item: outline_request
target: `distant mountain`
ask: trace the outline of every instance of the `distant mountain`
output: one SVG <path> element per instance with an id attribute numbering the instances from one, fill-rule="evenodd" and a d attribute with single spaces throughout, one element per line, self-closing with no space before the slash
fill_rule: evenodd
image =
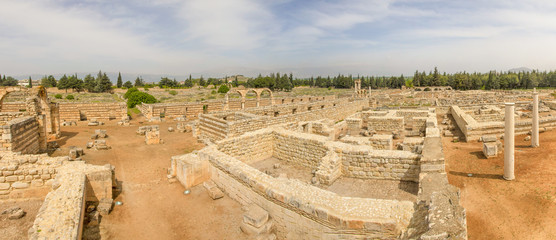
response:
<path id="1" fill-rule="evenodd" d="M 519 72 L 529 72 L 533 71 L 532 69 L 525 67 L 521 67 L 517 68 L 513 68 L 508 70 L 510 72 L 518 73 Z"/>

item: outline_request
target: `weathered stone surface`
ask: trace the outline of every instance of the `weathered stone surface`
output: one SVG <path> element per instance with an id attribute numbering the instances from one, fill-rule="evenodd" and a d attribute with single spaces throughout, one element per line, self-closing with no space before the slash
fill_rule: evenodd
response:
<path id="1" fill-rule="evenodd" d="M 8 183 L 0 183 L 0 190 L 8 190 L 10 188 L 10 184 Z"/>
<path id="2" fill-rule="evenodd" d="M 29 183 L 20 182 L 16 182 L 12 184 L 12 187 L 16 189 L 24 189 L 29 187 Z"/>
<path id="3" fill-rule="evenodd" d="M 248 211 L 244 213 L 243 217 L 243 221 L 248 224 L 257 228 L 261 227 L 263 224 L 267 222 L 269 216 L 267 211 L 266 211 L 257 205 L 253 204 L 248 207 Z"/>
<path id="4" fill-rule="evenodd" d="M 492 157 L 498 156 L 497 155 L 498 152 L 497 145 L 495 142 L 485 142 L 487 143 L 483 143 L 483 153 L 487 158 Z"/>

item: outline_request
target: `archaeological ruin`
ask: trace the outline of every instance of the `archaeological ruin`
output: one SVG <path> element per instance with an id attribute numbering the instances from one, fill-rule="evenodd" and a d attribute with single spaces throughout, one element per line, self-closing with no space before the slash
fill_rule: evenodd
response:
<path id="1" fill-rule="evenodd" d="M 477 151 L 485 157 L 485 162 L 504 154 L 503 178 L 509 181 L 520 177 L 514 173 L 514 135 L 532 135 L 529 145 L 539 147 L 539 134 L 556 128 L 556 103 L 547 91 L 457 91 L 444 87 L 432 88 L 430 92 L 417 88 L 389 91 L 362 89 L 358 81 L 351 96 L 310 96 L 278 97 L 269 89 L 232 89 L 221 99 L 192 102 L 142 104 L 137 106 L 143 119 L 130 119 L 125 103 L 54 103 L 49 99 L 45 88 L 3 87 L 0 91 L 0 112 L 2 123 L 0 158 L 0 201 L 24 200 L 33 192 L 41 190 L 40 198 L 44 200 L 27 234 L 27 239 L 91 239 L 86 232 L 98 226 L 121 202 L 116 200 L 121 191 L 116 174 L 120 170 L 112 164 L 96 165 L 84 160 L 90 152 L 100 152 L 117 163 L 119 154 L 112 144 L 129 139 L 138 139 L 133 148 L 155 147 L 164 151 L 166 145 L 186 134 L 195 138 L 203 147 L 162 160 L 168 167 L 156 173 L 168 181 L 154 184 L 180 184 L 185 189 L 184 196 L 200 185 L 215 202 L 228 198 L 242 207 L 243 214 L 236 230 L 246 239 L 468 239 L 467 212 L 462 205 L 460 190 L 448 182 L 444 140 L 466 144 L 481 141 L 483 148 Z M 69 146 L 69 153 L 59 153 L 58 146 L 79 133 L 65 131 L 77 127 L 87 132 L 80 145 Z M 114 135 L 107 129 L 130 128 L 129 136 Z M 18 101 L 3 102 L 10 93 L 22 95 Z M 179 135 L 168 140 L 170 134 Z"/>

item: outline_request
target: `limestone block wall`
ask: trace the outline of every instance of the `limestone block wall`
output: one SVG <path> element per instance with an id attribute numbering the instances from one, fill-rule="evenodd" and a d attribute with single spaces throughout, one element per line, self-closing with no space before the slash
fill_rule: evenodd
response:
<path id="1" fill-rule="evenodd" d="M 7 197 L 10 192 L 16 189 L 26 189 L 32 187 L 41 187 L 48 181 L 56 176 L 57 172 L 57 168 L 61 166 L 64 162 L 68 161 L 68 157 L 50 157 L 46 154 L 36 155 L 24 155 L 12 152 L 7 152 L 3 153 L 0 153 L 0 168 L 1 172 L 0 177 L 0 199 L 4 196 Z"/>
<path id="2" fill-rule="evenodd" d="M 127 107 L 125 103 L 59 103 L 59 112 L 61 120 L 70 121 L 91 120 L 89 119 L 95 118 L 101 120 L 111 120 L 115 119 L 119 120 L 123 118 L 127 117 Z"/>
<path id="3" fill-rule="evenodd" d="M 200 157 L 211 162 L 211 179 L 231 197 L 244 205 L 257 204 L 268 212 L 273 219 L 277 237 L 281 239 L 387 239 L 399 237 L 409 223 L 413 213 L 413 202 L 403 201 L 363 198 L 341 197 L 334 193 L 295 180 L 283 178 L 274 178 L 265 174 L 235 158 L 218 151 L 214 148 L 208 147 L 198 152 Z"/>
<path id="4" fill-rule="evenodd" d="M 287 161 L 289 163 L 295 165 L 299 165 L 312 168 L 317 168 L 320 164 L 323 158 L 330 149 L 324 145 L 327 138 L 320 136 L 315 136 L 310 134 L 300 133 L 294 135 L 292 132 L 282 131 L 278 131 L 274 133 L 273 147 L 274 146 L 273 156 L 281 160 Z"/>
<path id="5" fill-rule="evenodd" d="M 211 113 L 225 110 L 224 109 L 226 103 L 222 100 L 209 100 L 211 101 L 196 102 L 170 103 L 143 104 L 137 108 L 142 112 L 142 114 L 148 118 L 164 116 L 165 118 L 172 119 L 181 116 L 186 116 L 187 119 L 197 119 L 199 114 L 204 113 Z M 275 105 L 298 103 L 305 103 L 313 101 L 317 101 L 334 100 L 336 97 L 332 95 L 330 96 L 321 96 L 317 97 L 311 96 L 305 96 L 293 98 L 275 98 Z M 241 110 L 241 99 L 235 98 L 230 98 L 228 104 L 228 110 Z M 245 99 L 245 108 L 257 108 L 257 99 Z M 259 107 L 270 106 L 271 104 L 271 98 L 260 98 Z"/>
<path id="6" fill-rule="evenodd" d="M 479 140 L 482 135 L 492 135 L 501 136 L 504 132 L 504 122 L 500 121 L 478 122 L 472 115 L 467 113 L 458 106 L 452 106 L 451 111 L 453 117 L 460 130 L 461 130 L 465 137 L 465 141 L 474 141 Z M 531 130 L 532 126 L 532 120 L 530 119 L 515 120 L 515 130 L 516 134 L 525 134 Z M 539 128 L 556 128 L 556 116 L 550 116 L 548 117 L 543 117 L 539 119 Z"/>
<path id="7" fill-rule="evenodd" d="M 27 110 L 26 106 L 24 102 L 3 102 L 0 109 L 0 112 L 23 112 Z"/>
<path id="8" fill-rule="evenodd" d="M 54 190 L 48 193 L 36 217 L 32 227 L 29 230 L 29 239 L 66 239 L 77 240 L 82 238 L 83 226 L 86 203 L 89 199 L 108 199 L 111 204 L 112 198 L 112 181 L 113 173 L 110 166 L 99 166 L 86 164 L 83 162 L 70 162 L 59 168 L 55 181 Z"/>
<path id="9" fill-rule="evenodd" d="M 419 163 L 420 155 L 412 153 L 408 151 L 390 150 L 374 150 L 365 146 L 351 146 L 349 147 L 343 147 L 341 156 L 342 162 L 342 172 L 344 176 L 359 178 L 388 179 L 397 180 L 401 180 L 418 182 L 419 170 Z"/>
<path id="10" fill-rule="evenodd" d="M 556 101 L 544 101 L 544 104 L 548 107 L 553 110 L 556 110 Z"/>
<path id="11" fill-rule="evenodd" d="M 351 102 L 345 100 L 341 100 L 336 103 L 335 100 L 328 105 L 329 107 L 313 109 L 309 111 L 285 115 L 279 115 L 275 117 L 271 116 L 249 115 L 251 118 L 244 118 L 240 120 L 232 121 L 222 121 L 216 119 L 225 117 L 221 113 L 213 114 L 200 114 L 199 136 L 213 140 L 219 140 L 224 138 L 224 133 L 226 133 L 226 137 L 231 137 L 238 136 L 247 132 L 253 131 L 274 125 L 295 122 L 312 121 L 326 118 L 335 121 L 342 120 L 348 116 L 368 106 L 368 101 L 364 100 L 358 100 Z M 248 115 L 245 111 L 241 113 Z M 231 112 L 222 112 L 226 114 Z M 273 108 L 277 106 L 270 106 Z"/>
<path id="12" fill-rule="evenodd" d="M 275 137 L 271 134 L 247 134 L 240 138 L 234 138 L 221 141 L 218 145 L 218 150 L 232 156 L 235 156 L 238 160 L 249 163 L 270 158 L 274 154 L 279 152 L 275 146 Z"/>
<path id="13" fill-rule="evenodd" d="M 0 139 L 1 146 L 0 151 L 9 151 L 20 152 L 25 154 L 30 153 L 38 153 L 40 150 L 39 136 L 40 138 L 39 129 L 39 123 L 35 116 L 30 116 L 26 117 L 22 117 L 11 120 L 1 127 L 1 133 L 2 139 Z"/>
<path id="14" fill-rule="evenodd" d="M 8 122 L 14 119 L 19 118 L 25 116 L 25 113 L 23 112 L 0 112 L 0 125 L 4 125 Z"/>
<path id="15" fill-rule="evenodd" d="M 367 129 L 371 130 L 380 131 L 396 131 L 403 130 L 404 128 L 404 117 L 377 117 L 369 116 L 367 120 Z"/>

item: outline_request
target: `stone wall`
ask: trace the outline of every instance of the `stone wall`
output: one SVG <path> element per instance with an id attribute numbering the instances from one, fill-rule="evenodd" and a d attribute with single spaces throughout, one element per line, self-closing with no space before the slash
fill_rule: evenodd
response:
<path id="1" fill-rule="evenodd" d="M 268 134 L 264 135 L 256 134 L 258 135 L 247 135 L 242 138 L 234 138 L 226 140 L 221 141 L 218 145 L 218 150 L 232 156 L 235 156 L 238 160 L 249 163 L 257 161 L 266 159 L 273 156 L 275 152 L 275 136 Z"/>
<path id="2" fill-rule="evenodd" d="M 1 146 L 0 151 L 9 151 L 20 152 L 26 154 L 30 153 L 31 154 L 39 153 L 40 149 L 39 136 L 40 138 L 39 129 L 39 123 L 34 115 L 27 117 L 22 117 L 14 119 L 9 121 L 4 125 L 2 125 L 1 132 L 2 139 L 0 139 Z"/>
<path id="3" fill-rule="evenodd" d="M 244 205 L 256 204 L 268 211 L 273 220 L 276 227 L 276 234 L 279 239 L 364 239 L 373 238 L 382 239 L 398 237 L 408 224 L 413 212 L 413 203 L 406 201 L 361 198 L 343 197 L 331 192 L 294 180 L 283 178 L 273 178 L 244 163 L 213 148 L 208 147 L 199 152 L 200 158 L 211 162 L 211 179 L 231 197 Z"/>
<path id="4" fill-rule="evenodd" d="M 197 119 L 200 114 L 212 113 L 225 110 L 225 102 L 222 100 L 208 100 L 210 101 L 175 103 L 166 103 L 142 104 L 142 106 L 138 106 L 139 110 L 149 119 L 153 117 L 163 117 L 168 119 L 172 119 L 179 117 L 186 116 L 187 119 Z M 329 96 L 306 96 L 291 98 L 274 98 L 274 105 L 297 103 L 305 103 L 315 101 L 333 100 L 336 96 L 333 95 Z M 230 98 L 228 104 L 228 110 L 241 110 L 241 99 Z M 257 108 L 256 99 L 245 99 L 245 110 L 252 108 Z M 261 98 L 259 104 L 259 108 L 271 105 L 271 98 Z"/>
<path id="5" fill-rule="evenodd" d="M 291 113 L 289 110 L 287 115 L 268 116 L 251 114 L 247 112 L 241 112 L 241 118 L 237 117 L 232 120 L 223 119 L 235 112 L 231 111 L 211 114 L 201 114 L 199 123 L 198 134 L 201 138 L 208 139 L 214 141 L 223 139 L 227 137 L 231 137 L 238 136 L 247 132 L 264 128 L 268 126 L 287 123 L 319 120 L 327 118 L 335 121 L 339 121 L 350 115 L 367 107 L 368 102 L 364 100 L 358 100 L 351 102 L 344 99 L 340 100 L 334 100 L 323 105 L 330 107 L 311 109 L 310 111 Z M 278 108 L 282 109 L 296 107 L 294 106 L 274 106 L 261 107 L 264 108 Z M 260 113 L 268 112 L 270 110 L 252 110 Z"/>
<path id="6" fill-rule="evenodd" d="M 386 179 L 399 180 L 418 182 L 419 170 L 420 168 L 419 163 L 420 155 L 408 151 L 390 150 L 373 150 L 365 146 L 353 146 L 349 148 L 342 148 L 342 152 L 341 156 L 342 162 L 342 172 L 344 176 L 358 178 Z"/>
<path id="7" fill-rule="evenodd" d="M 59 103 L 59 112 L 61 120 L 70 121 L 74 121 L 89 120 L 95 118 L 101 120 L 111 120 L 115 119 L 119 120 L 127 117 L 127 107 L 125 103 Z"/>
<path id="8" fill-rule="evenodd" d="M 29 230 L 29 239 L 66 239 L 77 240 L 82 238 L 85 210 L 87 201 L 99 201 L 98 209 L 106 214 L 110 211 L 112 200 L 113 171 L 110 165 L 104 166 L 89 165 L 82 162 L 69 162 L 58 169 L 59 173 L 56 177 L 52 186 L 53 190 L 47 194 L 46 198 L 39 211 L 33 225 Z"/>
<path id="9" fill-rule="evenodd" d="M 451 114 L 459 128 L 465 137 L 465 141 L 474 141 L 479 140 L 482 135 L 495 135 L 499 137 L 503 135 L 505 126 L 503 121 L 478 122 L 472 115 L 468 113 L 458 106 L 452 106 L 451 110 Z M 516 135 L 528 133 L 532 127 L 532 119 L 517 119 L 515 122 L 515 131 Z M 542 128 L 550 128 L 548 129 L 556 128 L 556 116 L 540 117 L 539 120 L 539 127 Z"/>
<path id="10" fill-rule="evenodd" d="M 384 131 L 396 131 L 403 130 L 404 128 L 404 118 L 402 117 L 379 117 L 369 116 L 367 119 L 368 124 L 367 125 L 367 130 Z"/>
<path id="11" fill-rule="evenodd" d="M 293 132 L 285 131 L 278 131 L 274 133 L 273 146 L 273 156 L 279 159 L 287 162 L 293 165 L 298 165 L 308 167 L 315 169 L 321 164 L 322 159 L 330 149 L 325 146 L 325 142 L 328 138 L 320 136 L 315 136 L 311 134 L 307 134 L 303 133 L 293 134 Z"/>
<path id="12" fill-rule="evenodd" d="M 49 157 L 45 154 L 37 155 L 24 155 L 17 153 L 7 152 L 5 153 L 0 153 L 0 169 L 2 174 L 0 176 L 0 199 L 3 196 L 7 197 L 10 192 L 16 189 L 25 189 L 31 187 L 42 187 L 46 182 L 55 177 L 57 172 L 56 168 L 60 167 L 64 162 L 68 161 L 68 157 Z"/>

